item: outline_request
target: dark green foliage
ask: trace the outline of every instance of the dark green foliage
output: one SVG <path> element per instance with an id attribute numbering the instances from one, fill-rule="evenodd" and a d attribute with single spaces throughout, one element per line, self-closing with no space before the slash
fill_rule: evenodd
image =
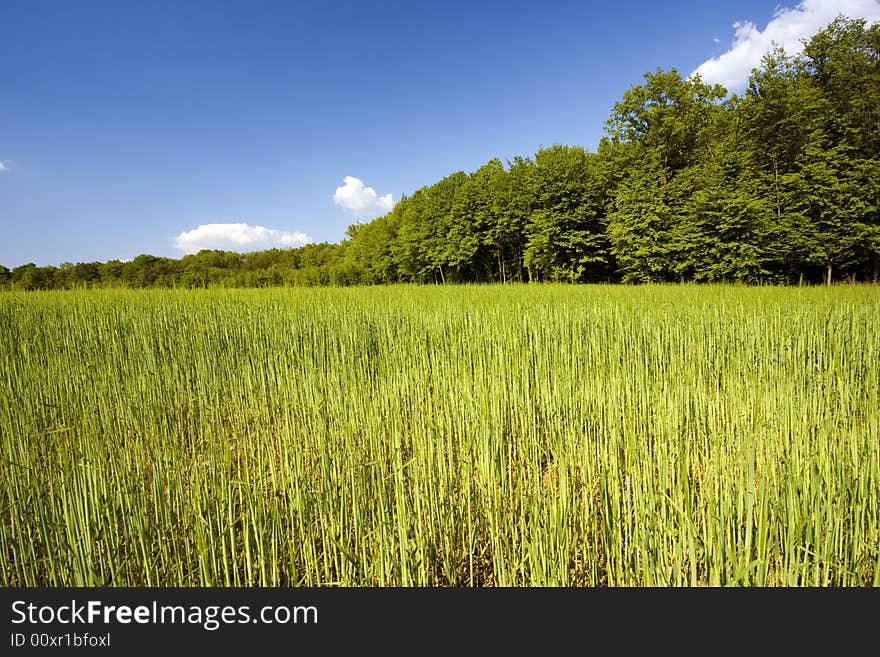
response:
<path id="1" fill-rule="evenodd" d="M 534 202 L 527 229 L 528 242 L 525 251 L 525 263 L 532 277 L 541 280 L 566 281 L 592 281 L 607 280 L 612 272 L 602 193 L 595 155 L 589 154 L 579 147 L 554 146 L 537 152 L 532 179 Z"/>
<path id="2" fill-rule="evenodd" d="M 350 226 L 343 242 L 244 254 L 207 250 L 178 260 L 142 255 L 129 262 L 63 264 L 59 267 L 0 267 L 0 286 L 31 290 L 85 286 L 180 287 L 376 284 L 402 282 L 431 283 L 541 281 L 595 282 L 734 281 L 754 284 L 880 280 L 880 26 L 841 17 L 806 42 L 803 54 L 791 57 L 779 48 L 766 56 L 741 97 L 672 70 L 646 73 L 643 84 L 629 88 L 615 105 L 596 153 L 558 144 L 505 164 L 494 158 L 470 174 L 458 172 L 402 198 L 387 215 Z"/>

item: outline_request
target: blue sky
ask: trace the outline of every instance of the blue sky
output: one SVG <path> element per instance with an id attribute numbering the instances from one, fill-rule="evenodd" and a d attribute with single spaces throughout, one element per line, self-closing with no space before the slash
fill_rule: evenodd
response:
<path id="1" fill-rule="evenodd" d="M 176 257 L 206 245 L 245 251 L 272 246 L 341 239 L 348 224 L 381 214 L 393 201 L 456 170 L 471 171 L 494 156 L 506 160 L 559 142 L 595 148 L 614 102 L 648 70 L 675 67 L 686 75 L 716 57 L 700 70 L 719 80 L 737 80 L 753 52 L 838 12 L 880 17 L 878 0 L 805 0 L 778 7 L 776 1 L 658 2 L 360 2 L 61 2 L 2 0 L 0 14 L 0 263 L 9 266 L 130 258 L 142 252 Z"/>

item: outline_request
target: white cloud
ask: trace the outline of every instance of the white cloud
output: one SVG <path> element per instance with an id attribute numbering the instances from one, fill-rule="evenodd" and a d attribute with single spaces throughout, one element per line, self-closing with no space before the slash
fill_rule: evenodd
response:
<path id="1" fill-rule="evenodd" d="M 783 47 L 788 54 L 796 54 L 802 50 L 801 39 L 808 38 L 824 28 L 840 14 L 852 18 L 865 18 L 869 25 L 880 20 L 880 0 L 803 0 L 793 8 L 779 7 L 763 31 L 750 21 L 739 21 L 733 24 L 735 31 L 734 39 L 728 51 L 701 64 L 694 72 L 700 74 L 704 82 L 722 84 L 730 91 L 740 91 L 746 86 L 752 69 L 760 66 L 763 55 L 778 45 Z"/>
<path id="2" fill-rule="evenodd" d="M 5 162 L 0 161 L 0 172 L 8 171 L 8 167 L 3 163 Z"/>
<path id="3" fill-rule="evenodd" d="M 242 223 L 215 223 L 200 225 L 196 228 L 180 233 L 175 239 L 175 247 L 189 254 L 196 253 L 202 249 L 219 249 L 237 251 L 252 251 L 280 247 L 293 247 L 303 245 L 312 241 L 307 234 L 297 231 L 290 232 Z"/>
<path id="4" fill-rule="evenodd" d="M 379 197 L 372 187 L 366 187 L 361 179 L 351 176 L 345 176 L 344 184 L 336 189 L 333 198 L 335 203 L 356 216 L 362 217 L 380 215 L 390 211 L 395 205 L 391 193 Z"/>

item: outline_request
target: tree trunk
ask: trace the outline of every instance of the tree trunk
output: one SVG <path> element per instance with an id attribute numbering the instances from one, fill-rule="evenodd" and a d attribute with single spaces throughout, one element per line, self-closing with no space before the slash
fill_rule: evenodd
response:
<path id="1" fill-rule="evenodd" d="M 874 260 L 873 283 L 877 285 L 880 280 L 880 251 L 874 251 Z"/>
<path id="2" fill-rule="evenodd" d="M 518 239 L 515 249 L 516 266 L 517 274 L 517 282 L 522 283 L 523 281 L 523 257 L 521 245 L 521 241 L 522 240 Z"/>
<path id="3" fill-rule="evenodd" d="M 499 271 L 502 283 L 506 283 L 506 273 L 504 260 L 502 256 L 502 250 L 499 248 L 498 253 Z"/>
<path id="4" fill-rule="evenodd" d="M 778 171 L 778 162 L 776 157 L 774 154 L 773 159 L 774 181 L 774 191 L 775 201 L 777 213 L 777 220 L 781 220 L 781 208 L 778 185 L 779 174 Z"/>
<path id="5" fill-rule="evenodd" d="M 826 280 L 827 286 L 831 286 L 832 282 L 832 263 L 830 260 L 827 265 L 827 278 Z"/>
<path id="6" fill-rule="evenodd" d="M 439 265 L 439 270 L 441 278 L 441 283 L 445 285 L 445 277 L 443 272 L 442 265 Z"/>

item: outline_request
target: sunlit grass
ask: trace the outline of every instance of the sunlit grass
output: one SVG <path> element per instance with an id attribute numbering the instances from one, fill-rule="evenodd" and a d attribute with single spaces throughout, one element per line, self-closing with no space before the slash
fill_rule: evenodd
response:
<path id="1" fill-rule="evenodd" d="M 94 291 L 0 294 L 0 543 L 2 585 L 880 585 L 880 289 L 869 287 L 804 288 L 552 286 L 515 286 L 183 291 Z"/>

